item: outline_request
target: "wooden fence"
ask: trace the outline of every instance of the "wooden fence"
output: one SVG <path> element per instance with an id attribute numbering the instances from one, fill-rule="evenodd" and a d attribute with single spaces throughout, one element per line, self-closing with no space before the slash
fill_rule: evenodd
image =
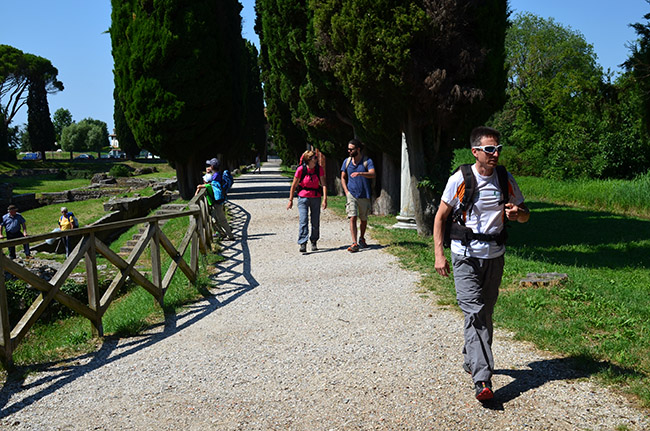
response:
<path id="1" fill-rule="evenodd" d="M 211 248 L 212 230 L 208 205 L 205 196 L 205 188 L 188 203 L 189 210 L 171 214 L 158 215 L 46 234 L 11 240 L 0 243 L 0 358 L 7 368 L 13 366 L 13 352 L 53 299 L 90 320 L 94 337 L 103 337 L 102 318 L 119 290 L 129 278 L 150 293 L 162 307 L 166 292 L 177 269 L 181 270 L 192 284 L 197 278 L 199 252 L 205 255 Z M 51 280 L 46 281 L 5 256 L 4 248 L 61 237 L 69 235 L 81 236 L 80 241 Z M 41 292 L 13 329 L 9 319 L 8 297 L 5 282 L 6 271 Z M 146 229 L 125 261 L 95 236 L 97 232 L 127 228 L 138 224 L 146 224 Z M 88 296 L 88 305 L 59 290 L 81 259 L 85 260 Z M 182 217 L 190 217 L 189 227 L 177 248 L 163 232 L 159 225 L 161 221 Z M 105 292 L 101 294 L 97 270 L 97 253 L 105 257 L 108 262 L 117 268 L 118 272 Z M 136 269 L 135 265 L 148 246 L 151 256 L 151 281 Z M 163 277 L 161 263 L 161 248 L 173 259 Z M 191 250 L 188 263 L 183 257 L 189 246 Z"/>

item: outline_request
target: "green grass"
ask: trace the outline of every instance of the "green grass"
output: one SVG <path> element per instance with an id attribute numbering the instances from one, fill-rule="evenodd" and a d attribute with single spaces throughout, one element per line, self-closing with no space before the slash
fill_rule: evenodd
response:
<path id="1" fill-rule="evenodd" d="M 58 179 L 56 174 L 47 174 L 49 175 L 44 175 L 20 177 L 14 177 L 9 180 L 13 185 L 13 193 L 17 194 L 34 193 L 39 195 L 45 192 L 59 192 L 88 186 L 91 182 L 87 179 L 72 179 L 68 180 L 62 179 Z"/>
<path id="2" fill-rule="evenodd" d="M 646 198 L 650 192 L 650 171 L 632 180 L 588 180 L 552 181 L 534 177 L 517 177 L 517 181 L 526 196 L 534 196 L 536 200 L 571 206 L 609 211 L 621 214 L 637 216 L 648 218 L 650 214 L 650 200 Z"/>
<path id="3" fill-rule="evenodd" d="M 84 201 L 72 202 L 64 204 L 56 204 L 45 206 L 27 211 L 21 212 L 26 221 L 28 233 L 32 235 L 47 233 L 58 227 L 58 220 L 61 215 L 60 208 L 64 205 L 75 214 L 79 222 L 80 227 L 88 225 L 107 214 L 103 208 L 104 199 L 93 199 Z"/>
<path id="4" fill-rule="evenodd" d="M 599 185 L 585 181 L 583 190 L 598 190 L 598 195 L 610 199 L 607 205 L 598 197 L 574 199 L 576 184 L 525 178 L 519 181 L 532 211 L 530 222 L 526 224 L 511 223 L 503 281 L 494 319 L 496 325 L 514 332 L 516 338 L 533 342 L 541 349 L 563 354 L 574 360 L 575 366 L 637 397 L 642 407 L 650 407 L 650 304 L 648 297 L 650 280 L 650 219 L 650 210 L 644 210 L 647 200 L 627 201 L 633 192 L 609 194 L 625 183 L 616 181 L 603 182 Z M 440 306 L 457 310 L 453 278 L 441 278 L 434 270 L 434 253 L 432 239 L 419 237 L 416 232 L 388 228 L 395 223 L 394 217 L 372 217 L 369 221 L 373 238 L 385 245 L 390 252 L 398 256 L 405 267 L 423 273 L 422 285 L 435 293 Z M 523 288 L 518 283 L 527 273 L 566 272 L 569 281 L 559 286 L 543 288 Z M 328 207 L 344 217 L 344 197 L 329 197 Z M 615 209 L 619 212 L 642 214 L 647 218 L 638 218 L 602 211 L 603 207 Z M 571 203 L 584 208 L 550 203 L 545 199 Z"/>

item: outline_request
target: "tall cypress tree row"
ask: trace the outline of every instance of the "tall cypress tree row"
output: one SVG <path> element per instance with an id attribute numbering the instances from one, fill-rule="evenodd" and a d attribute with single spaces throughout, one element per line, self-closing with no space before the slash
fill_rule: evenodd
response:
<path id="1" fill-rule="evenodd" d="M 260 77 L 259 56 L 256 46 L 246 40 L 246 52 L 244 68 L 244 72 L 246 76 L 246 86 L 244 106 L 245 110 L 245 115 L 244 140 L 252 146 L 253 155 L 258 153 L 264 158 L 266 155 L 266 120 L 264 116 L 264 100 Z"/>
<path id="2" fill-rule="evenodd" d="M 191 197 L 198 182 L 205 159 L 229 151 L 231 146 L 239 143 L 239 131 L 242 124 L 242 80 L 241 68 L 244 43 L 241 34 L 240 3 L 236 0 L 209 1 L 205 0 L 184 1 L 164 0 L 131 1 L 112 0 L 112 17 L 111 34 L 115 67 L 115 84 L 124 115 L 138 143 L 172 162 L 176 169 L 181 195 L 185 198 Z"/>
<path id="3" fill-rule="evenodd" d="M 321 68 L 313 22 L 313 11 L 306 0 L 257 0 L 256 7 L 258 15 L 256 30 L 260 38 L 262 77 L 265 84 L 265 96 L 268 117 L 274 142 L 283 160 L 289 164 L 296 161 L 309 142 L 328 155 L 342 155 L 347 142 L 353 135 L 354 120 L 350 106 L 333 75 Z"/>
<path id="4" fill-rule="evenodd" d="M 490 113 L 503 105 L 506 78 L 504 64 L 504 41 L 508 15 L 506 0 L 327 0 L 318 3 L 315 18 L 323 58 L 341 84 L 352 104 L 356 116 L 366 130 L 375 130 L 389 136 L 397 130 L 406 133 L 418 233 L 431 235 L 434 210 L 432 194 L 419 184 L 426 178 L 447 176 L 448 171 L 439 159 L 449 160 L 455 136 L 466 142 L 466 130 L 486 120 Z M 426 167 L 438 166 L 437 173 Z"/>
<path id="5" fill-rule="evenodd" d="M 296 163 L 300 155 L 305 149 L 307 137 L 306 133 L 294 123 L 292 107 L 297 104 L 299 84 L 305 75 L 306 68 L 300 57 L 296 57 L 290 48 L 290 44 L 304 40 L 304 32 L 307 26 L 304 1 L 288 0 L 256 0 L 257 17 L 256 30 L 260 40 L 260 62 L 271 137 L 275 148 L 282 160 L 287 164 Z"/>

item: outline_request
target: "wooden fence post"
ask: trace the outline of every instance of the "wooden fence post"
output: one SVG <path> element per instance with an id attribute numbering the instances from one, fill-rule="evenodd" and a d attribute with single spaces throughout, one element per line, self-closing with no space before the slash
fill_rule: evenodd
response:
<path id="1" fill-rule="evenodd" d="M 152 281 L 158 290 L 159 296 L 155 298 L 162 308 L 164 304 L 164 292 L 162 284 L 162 273 L 160 251 L 160 227 L 157 221 L 150 222 L 154 229 L 151 247 L 150 245 L 152 270 Z"/>
<path id="2" fill-rule="evenodd" d="M 89 233 L 89 247 L 85 254 L 85 261 L 89 307 L 89 308 L 95 312 L 95 318 L 91 319 L 92 333 L 94 337 L 103 337 L 103 330 L 102 315 L 100 303 L 101 295 L 97 272 L 96 248 L 95 237 L 95 233 Z"/>
<path id="3" fill-rule="evenodd" d="M 190 264 L 193 272 L 198 275 L 198 265 L 199 243 L 199 238 L 198 231 L 203 228 L 202 221 L 200 215 L 194 217 L 197 223 L 197 229 L 195 229 L 192 235 L 191 249 Z"/>
<path id="4" fill-rule="evenodd" d="M 3 250 L 0 248 L 0 324 L 2 348 L 2 360 L 6 369 L 13 367 L 13 360 L 12 356 L 13 352 L 11 337 L 11 329 L 9 317 L 9 312 L 4 272 L 4 266 L 2 262 L 4 258 Z"/>

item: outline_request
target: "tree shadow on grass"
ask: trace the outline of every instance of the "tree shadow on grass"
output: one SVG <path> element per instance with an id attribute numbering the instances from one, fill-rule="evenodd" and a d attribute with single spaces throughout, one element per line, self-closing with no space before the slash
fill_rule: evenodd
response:
<path id="1" fill-rule="evenodd" d="M 533 202 L 528 204 L 531 209 L 531 218 L 527 224 L 510 223 L 507 249 L 524 258 L 571 266 L 618 268 L 639 266 L 644 267 L 650 266 L 650 220 L 635 219 L 606 212 L 589 211 L 546 203 Z"/>

